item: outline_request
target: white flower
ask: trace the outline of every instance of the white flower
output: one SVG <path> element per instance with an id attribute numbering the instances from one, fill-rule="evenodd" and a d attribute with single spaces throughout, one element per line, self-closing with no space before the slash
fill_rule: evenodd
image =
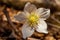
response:
<path id="1" fill-rule="evenodd" d="M 28 2 L 25 6 L 24 11 L 25 12 L 22 12 L 18 15 L 15 16 L 15 19 L 21 22 L 25 22 L 22 27 L 22 30 L 23 38 L 26 38 L 30 36 L 34 33 L 34 30 L 38 31 L 36 32 L 44 33 L 48 33 L 47 29 L 47 25 L 45 21 L 43 20 L 46 20 L 50 15 L 50 9 L 40 8 L 37 9 L 36 6 Z"/>

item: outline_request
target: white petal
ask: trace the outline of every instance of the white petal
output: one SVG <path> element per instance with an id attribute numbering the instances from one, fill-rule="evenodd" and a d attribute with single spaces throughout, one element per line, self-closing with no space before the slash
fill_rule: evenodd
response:
<path id="1" fill-rule="evenodd" d="M 24 22 L 26 19 L 26 15 L 27 17 L 26 13 L 22 12 L 17 15 L 13 17 L 15 18 L 15 19 L 21 22 Z"/>
<path id="2" fill-rule="evenodd" d="M 41 19 L 46 20 L 50 15 L 50 9 L 40 8 L 38 9 L 37 9 L 36 13 L 38 13 L 39 14 Z"/>
<path id="3" fill-rule="evenodd" d="M 26 4 L 24 8 L 24 11 L 26 11 L 30 13 L 36 10 L 37 9 L 35 5 L 34 5 L 29 2 L 27 3 Z"/>
<path id="4" fill-rule="evenodd" d="M 28 26 L 28 22 L 27 24 L 25 23 L 22 28 L 22 32 L 23 36 L 24 39 L 31 36 L 33 34 L 34 30 L 33 28 L 32 30 L 32 28 Z"/>
<path id="5" fill-rule="evenodd" d="M 44 33 L 48 33 L 47 29 L 47 25 L 45 21 L 44 20 L 40 20 L 40 22 L 39 22 L 37 27 L 36 30 L 38 32 Z"/>

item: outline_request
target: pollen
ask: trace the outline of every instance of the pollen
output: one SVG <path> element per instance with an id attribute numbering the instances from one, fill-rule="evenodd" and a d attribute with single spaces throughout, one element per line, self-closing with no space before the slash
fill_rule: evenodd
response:
<path id="1" fill-rule="evenodd" d="M 39 19 L 39 16 L 34 13 L 31 13 L 28 18 L 28 21 L 32 27 L 34 25 L 38 22 Z"/>

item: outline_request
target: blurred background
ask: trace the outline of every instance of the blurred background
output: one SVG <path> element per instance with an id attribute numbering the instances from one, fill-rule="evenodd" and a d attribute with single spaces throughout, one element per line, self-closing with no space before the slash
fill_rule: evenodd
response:
<path id="1" fill-rule="evenodd" d="M 36 5 L 38 9 L 40 7 L 49 8 L 51 11 L 51 15 L 50 16 L 46 21 L 48 25 L 48 29 L 49 33 L 47 34 L 39 33 L 35 31 L 33 35 L 29 38 L 25 39 L 28 40 L 60 40 L 60 0 L 0 0 L 0 40 L 12 40 L 10 39 L 15 40 L 23 40 L 21 30 L 21 26 L 22 28 L 23 23 L 21 23 L 15 20 L 14 18 L 15 14 L 16 16 L 18 12 L 22 12 L 26 3 L 29 2 L 30 2 L 35 5 Z"/>

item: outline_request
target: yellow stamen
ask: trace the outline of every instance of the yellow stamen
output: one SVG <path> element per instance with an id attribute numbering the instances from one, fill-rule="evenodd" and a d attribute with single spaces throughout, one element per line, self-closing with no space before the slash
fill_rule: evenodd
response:
<path id="1" fill-rule="evenodd" d="M 28 19 L 29 24 L 30 22 L 30 26 L 32 26 L 36 24 L 37 24 L 37 22 L 39 18 L 40 17 L 36 14 L 32 12 L 29 16 Z"/>

